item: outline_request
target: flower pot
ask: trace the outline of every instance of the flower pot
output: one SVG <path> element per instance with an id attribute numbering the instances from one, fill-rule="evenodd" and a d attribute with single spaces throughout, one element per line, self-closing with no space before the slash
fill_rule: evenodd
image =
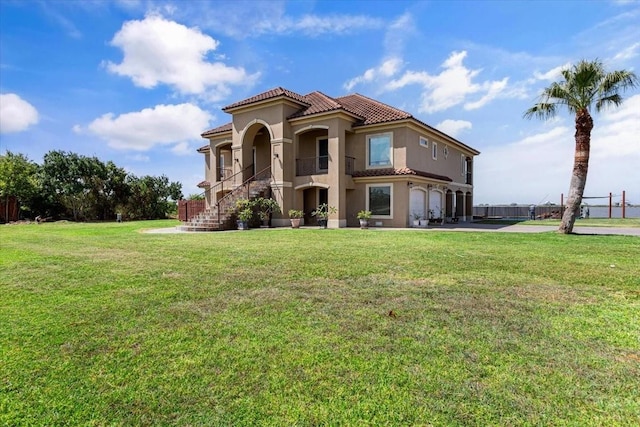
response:
<path id="1" fill-rule="evenodd" d="M 420 225 L 420 220 L 413 220 L 413 226 L 415 227 L 419 227 Z"/>
<path id="2" fill-rule="evenodd" d="M 291 223 L 291 227 L 295 229 L 299 228 L 300 227 L 301 219 L 299 218 L 290 218 Z"/>
<path id="3" fill-rule="evenodd" d="M 318 219 L 317 222 L 320 227 L 320 228 L 325 229 L 327 228 L 328 219 Z"/>
<path id="4" fill-rule="evenodd" d="M 237 223 L 238 230 L 247 230 L 249 229 L 249 225 L 248 221 L 244 221 L 238 220 Z"/>
<path id="5" fill-rule="evenodd" d="M 360 228 L 363 229 L 367 229 L 368 227 L 368 220 L 366 219 L 359 219 L 360 224 Z"/>

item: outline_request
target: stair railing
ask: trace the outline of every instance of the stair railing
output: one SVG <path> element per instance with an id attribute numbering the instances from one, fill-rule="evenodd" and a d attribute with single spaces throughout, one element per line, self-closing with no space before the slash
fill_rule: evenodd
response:
<path id="1" fill-rule="evenodd" d="M 251 198 L 250 197 L 250 183 L 260 177 L 264 175 L 273 178 L 273 176 L 271 173 L 271 166 L 268 166 L 255 174 L 243 182 L 237 187 L 230 192 L 225 195 L 216 203 L 216 207 L 218 219 L 218 224 L 221 224 L 221 205 L 226 202 L 232 197 L 233 197 L 243 190 L 246 186 L 247 195 L 247 199 Z M 250 164 L 250 166 L 242 171 L 243 172 L 254 166 Z M 232 175 L 234 176 L 242 172 L 237 172 L 239 173 Z"/>

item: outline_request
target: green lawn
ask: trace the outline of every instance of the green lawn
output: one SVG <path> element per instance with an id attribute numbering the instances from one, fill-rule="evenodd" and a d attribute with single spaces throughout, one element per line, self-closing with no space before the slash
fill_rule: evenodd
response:
<path id="1" fill-rule="evenodd" d="M 406 231 L 283 229 L 197 234 L 144 234 L 139 229 L 175 225 L 161 222 L 0 226 L 0 425 L 170 425 L 197 426 L 230 425 L 312 426 L 319 425 L 517 425 L 636 426 L 640 419 L 640 238 L 625 236 Z"/>

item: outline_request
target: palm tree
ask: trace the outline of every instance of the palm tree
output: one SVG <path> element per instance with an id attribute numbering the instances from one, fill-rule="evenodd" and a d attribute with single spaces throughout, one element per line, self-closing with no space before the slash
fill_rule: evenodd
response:
<path id="1" fill-rule="evenodd" d="M 563 81 L 553 83 L 548 87 L 544 89 L 539 102 L 525 112 L 524 117 L 529 119 L 534 116 L 543 119 L 547 119 L 555 116 L 559 106 L 566 106 L 570 113 L 575 114 L 575 146 L 574 163 L 567 202 L 558 232 L 565 234 L 571 233 L 580 207 L 586 182 L 590 150 L 591 131 L 593 127 L 593 121 L 589 109 L 594 106 L 597 112 L 610 105 L 619 106 L 623 99 L 618 91 L 636 87 L 638 80 L 634 73 L 624 70 L 607 73 L 601 61 L 597 60 L 591 62 L 583 60 L 561 72 Z"/>

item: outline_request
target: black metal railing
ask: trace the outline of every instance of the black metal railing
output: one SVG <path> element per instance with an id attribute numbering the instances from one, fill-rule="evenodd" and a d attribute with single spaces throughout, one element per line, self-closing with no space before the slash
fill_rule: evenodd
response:
<path id="1" fill-rule="evenodd" d="M 300 158 L 296 160 L 296 176 L 319 175 L 324 174 L 328 174 L 329 162 L 329 156 L 320 156 L 318 157 Z M 352 175 L 355 170 L 355 158 L 347 156 L 345 158 L 345 173 L 348 175 Z"/>
<path id="2" fill-rule="evenodd" d="M 220 170 L 219 168 L 218 181 L 223 181 L 228 179 L 233 175 L 232 168 L 221 168 Z"/>
<path id="3" fill-rule="evenodd" d="M 268 179 L 273 180 L 273 176 L 271 172 L 271 166 L 268 166 L 244 181 L 238 186 L 226 194 L 223 195 L 216 203 L 216 207 L 218 219 L 218 223 L 220 223 L 221 209 L 227 204 L 233 202 L 233 198 L 241 194 L 246 190 L 246 198 L 250 199 L 251 182 L 255 181 Z M 234 176 L 254 167 L 251 165 L 243 171 L 236 174 Z"/>

